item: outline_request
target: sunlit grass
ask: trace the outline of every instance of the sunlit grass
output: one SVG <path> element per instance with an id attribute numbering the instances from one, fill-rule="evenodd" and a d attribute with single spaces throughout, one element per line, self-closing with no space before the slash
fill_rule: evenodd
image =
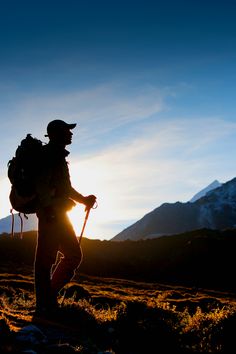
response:
<path id="1" fill-rule="evenodd" d="M 223 353 L 225 342 L 221 334 L 229 320 L 236 317 L 236 306 L 234 300 L 224 296 L 220 299 L 219 294 L 214 298 L 202 293 L 195 293 L 189 289 L 183 289 L 160 286 L 153 284 L 148 285 L 119 280 L 103 279 L 89 277 L 82 277 L 79 284 L 75 282 L 69 284 L 68 289 L 74 289 L 68 297 L 69 292 L 61 295 L 59 299 L 61 306 L 62 320 L 64 325 L 74 330 L 78 330 L 77 343 L 78 352 L 85 353 L 88 347 L 93 347 L 98 340 L 97 333 L 99 333 L 99 341 L 97 351 L 99 351 L 100 346 L 115 353 L 116 349 L 122 351 L 121 347 L 124 342 L 123 338 L 132 334 L 134 340 L 138 343 L 147 340 L 154 343 L 156 335 L 161 335 L 165 340 L 170 341 L 176 338 L 176 345 L 190 353 L 202 352 L 213 353 Z M 5 281 L 0 282 L 0 318 L 10 330 L 16 332 L 31 322 L 35 306 L 35 300 L 33 290 L 33 279 L 25 277 L 15 279 L 10 275 L 5 274 Z"/>
<path id="2" fill-rule="evenodd" d="M 220 340 L 220 333 L 223 329 L 224 321 L 236 314 L 236 310 L 235 306 L 228 305 L 221 308 L 215 308 L 208 312 L 204 312 L 200 307 L 197 307 L 196 311 L 192 316 L 187 309 L 183 310 L 182 319 L 180 322 L 180 328 L 182 328 L 182 334 L 186 337 L 184 341 L 192 343 L 186 344 L 186 348 L 190 348 L 194 351 L 203 352 L 221 352 L 223 344 Z"/>

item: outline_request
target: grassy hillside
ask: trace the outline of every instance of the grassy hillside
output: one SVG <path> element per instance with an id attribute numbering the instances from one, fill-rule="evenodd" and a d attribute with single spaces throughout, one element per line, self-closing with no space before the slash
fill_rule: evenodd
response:
<path id="1" fill-rule="evenodd" d="M 86 273 L 105 276 L 114 276 L 140 280 L 157 281 L 189 285 L 198 287 L 202 287 L 235 290 L 234 275 L 235 264 L 236 234 L 236 230 L 229 230 L 222 232 L 204 229 L 179 235 L 163 237 L 157 239 L 141 241 L 129 241 L 117 242 L 84 240 L 84 247 L 85 257 L 82 268 Z"/>
<path id="2" fill-rule="evenodd" d="M 59 315 L 55 322 L 49 322 L 35 323 L 33 316 L 35 301 L 33 290 L 33 280 L 31 267 L 22 267 L 18 269 L 18 274 L 10 273 L 4 273 L 9 266 L 5 263 L 0 268 L 0 353 L 23 353 L 32 351 L 41 354 L 49 353 L 114 354 L 180 353 L 184 354 L 199 353 L 234 353 L 236 349 L 235 338 L 236 312 L 236 300 L 234 294 L 211 291 L 198 290 L 191 288 L 117 279 L 94 277 L 78 274 L 76 279 L 68 285 L 59 298 L 61 306 Z M 29 325 L 37 326 L 32 329 Z"/>
<path id="3" fill-rule="evenodd" d="M 47 323 L 35 323 L 33 316 L 35 305 L 33 278 L 33 265 L 36 242 L 36 232 L 25 232 L 22 241 L 17 234 L 13 239 L 8 234 L 0 236 L 0 353 L 23 353 L 30 349 L 39 354 L 52 353 L 110 354 L 185 353 L 234 353 L 236 349 L 235 335 L 236 329 L 235 259 L 236 230 L 227 230 L 222 232 L 203 229 L 184 234 L 143 241 L 135 241 L 115 242 L 83 239 L 82 244 L 84 260 L 74 279 L 59 296 L 61 306 L 59 315 L 56 321 Z M 42 332 L 32 333 L 36 329 Z M 24 334 L 30 329 L 30 334 Z"/>
<path id="4" fill-rule="evenodd" d="M 221 290 L 236 291 L 236 286 L 234 281 L 235 273 L 236 230 L 228 230 L 222 231 L 204 229 L 173 236 L 168 236 L 150 240 L 136 241 L 126 241 L 118 242 L 83 239 L 82 246 L 84 257 L 82 264 L 79 271 L 92 276 L 114 277 L 126 279 L 131 279 L 139 281 L 155 281 L 165 283 L 177 284 L 199 288 L 217 289 Z M 33 265 L 36 242 L 36 232 L 28 232 L 24 234 L 22 241 L 19 237 L 12 238 L 8 235 L 2 235 L 0 238 L 0 256 L 3 261 L 22 264 Z"/>

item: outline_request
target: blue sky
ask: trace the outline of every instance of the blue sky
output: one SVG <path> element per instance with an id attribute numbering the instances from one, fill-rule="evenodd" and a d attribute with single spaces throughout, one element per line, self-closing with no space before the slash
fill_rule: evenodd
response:
<path id="1" fill-rule="evenodd" d="M 235 176 L 236 120 L 235 110 L 236 47 L 235 1 L 197 1 L 193 0 L 167 1 L 102 1 L 23 1 L 1 1 L 0 26 L 0 140 L 2 144 L 0 163 L 2 191 L 0 195 L 1 210 L 0 218 L 8 214 L 8 186 L 6 178 L 6 165 L 20 141 L 28 132 L 45 141 L 44 135 L 48 121 L 57 118 L 78 123 L 70 150 L 71 178 L 76 188 L 83 194 L 92 193 L 97 195 L 99 207 L 92 215 L 87 231 L 91 238 L 109 239 L 151 210 L 166 202 L 187 201 L 197 192 L 216 179 L 223 183 Z M 80 212 L 77 207 L 74 218 Z"/>

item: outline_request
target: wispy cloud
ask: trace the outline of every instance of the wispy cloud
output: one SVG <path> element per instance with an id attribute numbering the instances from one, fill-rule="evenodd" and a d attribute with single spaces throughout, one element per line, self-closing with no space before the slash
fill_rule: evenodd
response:
<path id="1" fill-rule="evenodd" d="M 96 88 L 85 90 L 76 90 L 65 93 L 59 93 L 52 95 L 48 94 L 44 96 L 29 96 L 19 104 L 19 109 L 18 116 L 19 118 L 34 122 L 41 118 L 40 124 L 54 118 L 56 116 L 64 117 L 74 121 L 79 121 L 82 127 L 89 129 L 94 127 L 98 130 L 102 130 L 113 129 L 121 125 L 134 122 L 159 112 L 163 109 L 164 103 L 164 99 L 162 91 L 154 87 L 147 86 L 138 91 L 132 90 L 129 93 L 129 88 L 118 84 L 105 84 Z"/>
<path id="2" fill-rule="evenodd" d="M 222 144 L 234 137 L 236 130 L 236 124 L 219 119 L 210 118 L 190 120 L 184 119 L 176 119 L 166 122 L 157 122 L 142 129 L 130 140 L 110 147 L 101 153 L 90 158 L 82 159 L 72 166 L 73 183 L 82 191 L 97 193 L 100 206 L 97 212 L 97 223 L 119 224 L 120 220 L 125 220 L 124 225 L 128 226 L 132 222 L 138 219 L 151 210 L 166 202 L 187 201 L 198 191 L 217 178 L 223 182 L 233 177 L 233 169 L 229 161 L 224 165 L 221 158 L 222 154 Z M 211 132 L 208 131 L 211 126 Z"/>
<path id="3" fill-rule="evenodd" d="M 7 112 L 0 112 L 4 118 L 2 124 L 2 128 L 4 132 L 2 136 L 2 143 L 6 148 L 3 152 L 2 165 L 4 169 L 7 162 L 14 152 L 16 144 L 28 133 L 32 133 L 33 135 L 45 140 L 44 135 L 46 131 L 46 127 L 49 121 L 57 118 L 79 123 L 79 129 L 74 131 L 75 137 L 74 141 L 75 147 L 78 142 L 81 151 L 86 152 L 86 146 L 89 144 L 99 144 L 101 136 L 126 125 L 136 123 L 160 112 L 164 107 L 164 98 L 166 94 L 154 87 L 147 86 L 138 90 L 136 89 L 130 90 L 124 85 L 112 83 L 98 86 L 94 88 L 86 90 L 81 90 L 77 89 L 61 93 L 47 93 L 39 95 L 21 95 L 13 105 L 9 106 Z"/>
<path id="4" fill-rule="evenodd" d="M 164 202 L 187 201 L 201 188 L 216 178 L 222 182 L 234 177 L 235 172 L 233 164 L 236 147 L 236 123 L 228 121 L 220 117 L 175 117 L 165 114 L 167 110 L 166 99 L 170 92 L 149 86 L 129 91 L 127 87 L 109 84 L 91 90 L 36 97 L 24 97 L 14 108 L 15 116 L 11 116 L 6 124 L 2 140 L 6 139 L 7 147 L 3 152 L 3 161 L 8 162 L 10 148 L 13 152 L 22 135 L 29 132 L 42 139 L 49 119 L 60 118 L 79 123 L 79 129 L 74 131 L 74 141 L 70 149 L 71 175 L 74 186 L 83 194 L 92 193 L 98 195 L 99 207 L 94 216 L 93 228 L 90 234 L 103 238 L 113 237 L 112 231 L 119 232 L 118 227 L 127 226 Z M 1 205 L 6 205 L 8 185 L 5 178 L 1 184 L 5 188 L 1 195 Z M 103 234 L 97 234 L 98 230 L 105 230 Z M 3 176 L 7 176 L 5 168 Z"/>

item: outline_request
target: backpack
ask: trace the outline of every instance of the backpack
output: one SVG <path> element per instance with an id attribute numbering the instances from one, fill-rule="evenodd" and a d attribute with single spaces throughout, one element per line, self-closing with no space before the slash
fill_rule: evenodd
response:
<path id="1" fill-rule="evenodd" d="M 43 144 L 42 141 L 32 137 L 31 134 L 27 134 L 26 138 L 22 140 L 20 144 L 17 148 L 14 156 L 8 163 L 8 177 L 10 181 L 11 185 L 11 189 L 9 197 L 12 208 L 20 213 L 27 214 L 31 214 L 36 213 L 37 204 L 36 189 L 36 182 L 37 172 L 39 171 Z"/>

